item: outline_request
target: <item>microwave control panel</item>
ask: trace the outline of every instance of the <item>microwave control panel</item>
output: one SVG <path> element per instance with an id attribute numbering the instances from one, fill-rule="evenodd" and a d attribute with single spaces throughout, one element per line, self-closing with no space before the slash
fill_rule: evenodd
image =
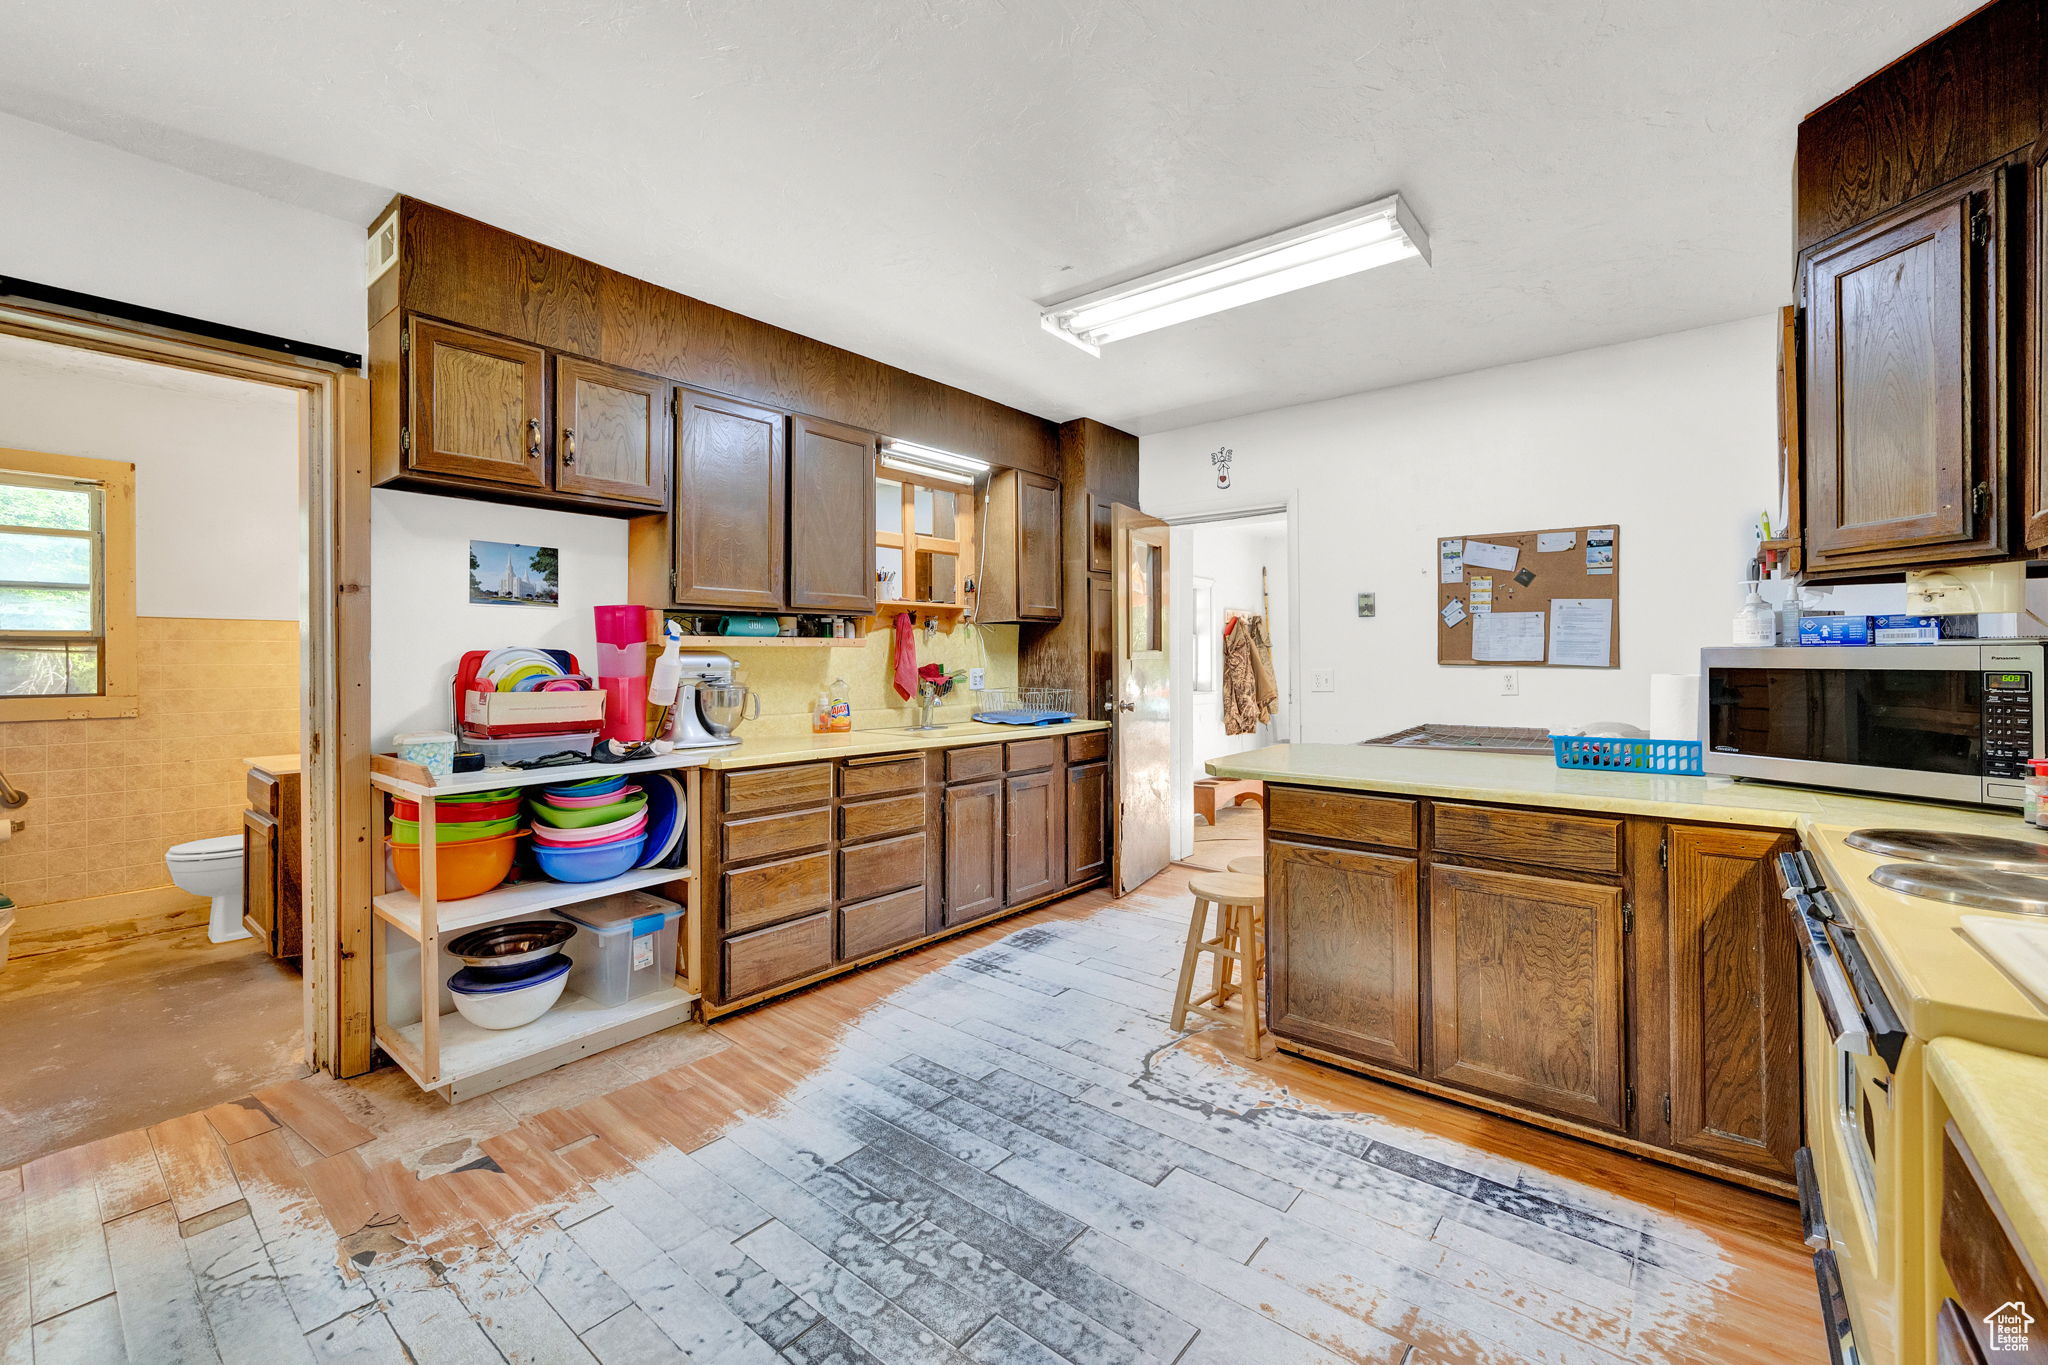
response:
<path id="1" fill-rule="evenodd" d="M 1983 776 L 2001 778 L 2023 778 L 2028 775 L 2026 761 L 2033 756 L 2034 717 L 2032 699 L 2033 674 L 2025 672 L 1988 672 L 1983 675 L 1984 685 L 1982 710 Z"/>

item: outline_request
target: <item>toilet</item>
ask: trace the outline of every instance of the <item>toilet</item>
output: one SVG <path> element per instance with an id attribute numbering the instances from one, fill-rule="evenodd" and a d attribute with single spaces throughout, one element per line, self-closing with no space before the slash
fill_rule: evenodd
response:
<path id="1" fill-rule="evenodd" d="M 211 941 L 220 943 L 253 937 L 243 925 L 243 840 L 238 834 L 190 841 L 172 846 L 165 856 L 172 883 L 191 894 L 210 898 L 212 905 L 207 932 Z"/>

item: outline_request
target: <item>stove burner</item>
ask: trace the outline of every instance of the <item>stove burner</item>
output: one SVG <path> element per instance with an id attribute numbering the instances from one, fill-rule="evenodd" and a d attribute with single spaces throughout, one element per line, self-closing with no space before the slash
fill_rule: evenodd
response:
<path id="1" fill-rule="evenodd" d="M 1921 863 L 1881 865 L 1871 873 L 1869 881 L 1892 890 L 1953 905 L 2026 914 L 2048 915 L 2048 877 L 2002 871 Z"/>
<path id="2" fill-rule="evenodd" d="M 1897 858 L 1948 866 L 2010 872 L 2033 872 L 2048 875 L 2048 844 L 1984 835 L 1909 828 L 1875 828 L 1858 830 L 1846 836 L 1844 842 L 1854 848 L 1888 858 Z"/>

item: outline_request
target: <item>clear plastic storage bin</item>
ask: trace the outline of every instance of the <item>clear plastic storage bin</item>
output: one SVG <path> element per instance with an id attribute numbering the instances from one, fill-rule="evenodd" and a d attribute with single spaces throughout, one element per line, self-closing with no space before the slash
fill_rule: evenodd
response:
<path id="1" fill-rule="evenodd" d="M 678 926 L 684 907 L 644 892 L 626 892 L 557 909 L 558 916 L 578 926 L 575 938 L 561 948 L 573 961 L 567 989 L 601 1005 L 616 1005 L 671 984 L 676 973 Z"/>

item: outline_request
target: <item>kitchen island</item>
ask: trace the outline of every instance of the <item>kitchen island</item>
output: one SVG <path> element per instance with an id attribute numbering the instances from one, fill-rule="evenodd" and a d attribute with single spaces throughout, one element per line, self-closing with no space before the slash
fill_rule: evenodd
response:
<path id="1" fill-rule="evenodd" d="M 2006 1047 L 2048 1046 L 2048 1020 L 1955 934 L 1956 911 L 1868 885 L 1868 857 L 1840 843 L 1849 828 L 1909 825 L 2032 837 L 2012 814 L 1703 778 L 1561 770 L 1547 757 L 1392 749 L 1350 745 L 1284 745 L 1224 757 L 1206 765 L 1218 777 L 1266 782 L 1270 1025 L 1281 1048 L 1668 1162 L 1785 1193 L 1801 1132 L 1799 948 L 1771 860 L 1802 845 L 1863 922 L 1879 975 L 1917 1037 L 1952 1031 Z"/>

